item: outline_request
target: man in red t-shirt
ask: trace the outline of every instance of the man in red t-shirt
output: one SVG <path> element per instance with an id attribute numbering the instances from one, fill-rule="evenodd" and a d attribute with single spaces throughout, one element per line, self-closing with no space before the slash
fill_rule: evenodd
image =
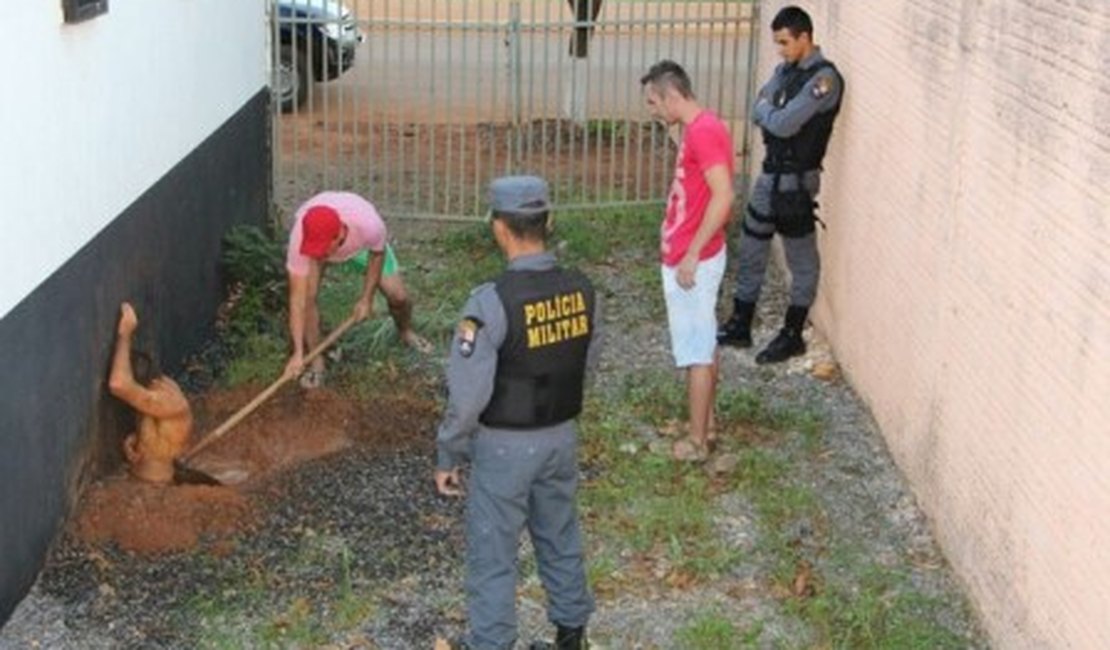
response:
<path id="1" fill-rule="evenodd" d="M 699 105 L 693 93 L 688 75 L 676 62 L 666 60 L 655 64 L 641 80 L 645 102 L 653 117 L 682 128 L 673 183 L 668 196 L 665 216 L 661 230 L 661 269 L 673 353 L 677 367 L 686 369 L 690 419 L 689 436 L 675 443 L 674 456 L 680 459 L 704 459 L 708 452 L 718 368 L 715 306 L 726 258 L 724 230 L 731 214 L 732 200 L 733 148 L 730 134 L 720 118 Z"/>

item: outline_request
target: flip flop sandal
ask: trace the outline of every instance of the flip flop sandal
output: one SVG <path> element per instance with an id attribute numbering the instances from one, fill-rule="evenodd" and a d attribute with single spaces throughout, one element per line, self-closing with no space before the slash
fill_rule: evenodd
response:
<path id="1" fill-rule="evenodd" d="M 322 370 L 309 369 L 302 374 L 299 380 L 300 386 L 305 389 L 317 389 L 323 385 L 324 375 L 324 371 Z"/>
<path id="2" fill-rule="evenodd" d="M 672 448 L 672 457 L 676 460 L 682 462 L 692 462 L 699 463 L 707 460 L 709 453 L 706 447 L 697 443 L 691 438 L 687 436 L 675 442 Z"/>
<path id="3" fill-rule="evenodd" d="M 434 345 L 426 339 L 413 332 L 408 338 L 403 337 L 402 340 L 404 344 L 410 347 L 418 352 L 426 355 L 434 352 Z"/>

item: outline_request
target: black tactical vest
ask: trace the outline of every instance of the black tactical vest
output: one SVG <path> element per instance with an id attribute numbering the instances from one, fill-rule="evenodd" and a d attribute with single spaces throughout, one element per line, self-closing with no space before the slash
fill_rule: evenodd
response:
<path id="1" fill-rule="evenodd" d="M 764 173 L 797 173 L 820 169 L 843 97 L 843 79 L 834 65 L 825 59 L 806 69 L 793 65 L 783 73 L 784 78 L 780 91 L 784 96 L 777 104 L 781 106 L 793 99 L 816 73 L 826 68 L 831 68 L 840 84 L 841 91 L 835 106 L 824 112 L 814 115 L 795 135 L 788 138 L 779 138 L 763 128 L 763 136 L 766 152 L 763 168 Z"/>
<path id="2" fill-rule="evenodd" d="M 536 428 L 554 425 L 575 418 L 581 410 L 587 351 L 593 333 L 595 296 L 591 283 L 580 272 L 556 268 L 542 271 L 524 270 L 508 270 L 494 282 L 507 317 L 507 335 L 500 349 L 493 396 L 479 419 L 484 425 L 499 428 Z"/>

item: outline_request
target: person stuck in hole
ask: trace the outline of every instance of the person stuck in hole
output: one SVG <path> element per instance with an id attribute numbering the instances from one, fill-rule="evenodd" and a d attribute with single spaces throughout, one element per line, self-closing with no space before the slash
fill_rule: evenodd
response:
<path id="1" fill-rule="evenodd" d="M 114 354 L 109 380 L 110 393 L 137 411 L 138 425 L 136 430 L 124 439 L 123 450 L 132 475 L 141 480 L 154 483 L 171 483 L 174 475 L 173 460 L 185 450 L 189 443 L 193 427 L 193 418 L 189 403 L 178 384 L 170 377 L 158 373 L 150 357 L 137 353 L 140 360 L 138 378 L 132 364 L 132 338 L 138 326 L 138 318 L 131 304 L 125 301 L 121 306 Z"/>

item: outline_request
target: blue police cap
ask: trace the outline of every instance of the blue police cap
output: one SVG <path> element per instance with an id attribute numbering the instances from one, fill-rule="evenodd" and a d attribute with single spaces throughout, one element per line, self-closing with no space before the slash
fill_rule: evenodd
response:
<path id="1" fill-rule="evenodd" d="M 490 211 L 494 212 L 515 215 L 527 216 L 547 212 L 550 208 L 548 183 L 541 178 L 534 176 L 508 176 L 498 178 L 491 182 L 489 188 Z"/>

